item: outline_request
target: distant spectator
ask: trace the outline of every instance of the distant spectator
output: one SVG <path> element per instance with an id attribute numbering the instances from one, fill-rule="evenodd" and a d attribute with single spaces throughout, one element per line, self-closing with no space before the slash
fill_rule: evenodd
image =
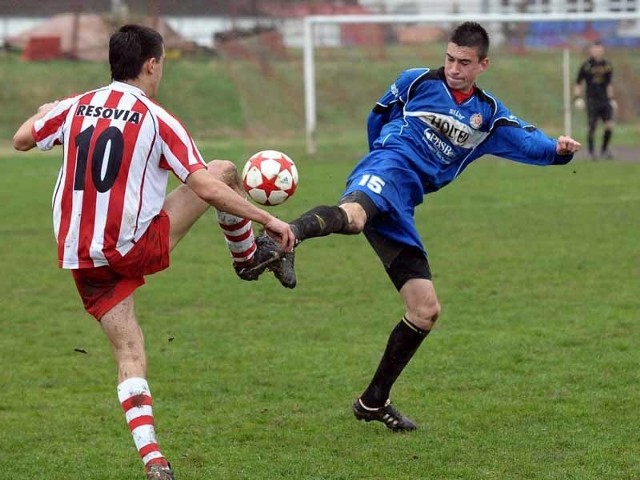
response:
<path id="1" fill-rule="evenodd" d="M 605 124 L 600 152 L 600 158 L 609 159 L 613 158 L 609 148 L 614 126 L 613 114 L 617 107 L 612 84 L 613 70 L 612 64 L 604 58 L 604 46 L 597 40 L 590 46 L 588 59 L 582 63 L 577 76 L 574 88 L 574 105 L 578 110 L 586 107 L 588 123 L 588 152 L 591 159 L 596 161 L 595 134 L 597 126 L 600 120 Z"/>

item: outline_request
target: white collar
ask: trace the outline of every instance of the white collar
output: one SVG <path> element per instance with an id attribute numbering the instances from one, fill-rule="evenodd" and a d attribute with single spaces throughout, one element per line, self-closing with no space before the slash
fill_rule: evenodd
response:
<path id="1" fill-rule="evenodd" d="M 143 90 L 138 87 L 128 83 L 119 81 L 113 81 L 110 86 L 112 88 L 119 91 L 123 91 L 133 93 L 138 93 L 147 96 Z"/>

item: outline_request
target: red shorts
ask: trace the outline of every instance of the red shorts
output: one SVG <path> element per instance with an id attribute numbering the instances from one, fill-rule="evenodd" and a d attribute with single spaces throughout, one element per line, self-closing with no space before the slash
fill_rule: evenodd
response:
<path id="1" fill-rule="evenodd" d="M 99 320 L 111 309 L 134 292 L 137 288 L 145 283 L 144 276 L 166 269 L 169 265 L 170 229 L 170 220 L 166 212 L 162 211 L 155 217 L 142 237 L 138 240 L 133 248 L 124 257 L 116 252 L 108 257 L 109 266 L 72 270 L 73 277 L 86 311 Z"/>

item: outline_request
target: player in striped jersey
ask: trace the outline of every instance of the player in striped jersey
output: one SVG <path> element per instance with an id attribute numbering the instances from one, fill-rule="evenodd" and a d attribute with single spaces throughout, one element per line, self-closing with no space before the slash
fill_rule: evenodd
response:
<path id="1" fill-rule="evenodd" d="M 169 267 L 169 254 L 199 217 L 211 207 L 215 208 L 239 275 L 251 281 L 267 267 L 273 270 L 276 262 L 293 249 L 294 237 L 290 226 L 245 199 L 235 166 L 229 161 L 204 161 L 186 128 L 154 100 L 162 77 L 165 46 L 159 33 L 147 27 L 126 24 L 110 37 L 109 53 L 112 81 L 108 86 L 44 105 L 18 129 L 14 137 L 14 148 L 25 151 L 36 146 L 43 151 L 62 144 L 64 160 L 53 195 L 53 219 L 60 267 L 71 270 L 86 310 L 97 319 L 111 343 L 118 369 L 118 396 L 148 479 L 173 480 L 174 474 L 158 444 L 155 431 L 151 395 L 146 378 L 147 368 L 143 337 L 134 309 L 134 291 L 145 282 L 143 277 Z M 262 224 L 267 235 L 258 243 L 253 234 L 252 221 Z M 169 171 L 184 183 L 166 195 Z M 256 262 L 264 266 L 256 270 Z"/>
<path id="2" fill-rule="evenodd" d="M 358 420 L 381 422 L 393 431 L 410 431 L 416 428 L 415 423 L 396 410 L 389 400 L 391 388 L 429 333 L 440 313 L 440 305 L 437 298 L 425 249 L 415 227 L 414 212 L 425 196 L 438 190 L 456 179 L 472 161 L 489 154 L 532 165 L 555 165 L 568 163 L 581 145 L 573 139 L 564 135 L 555 140 L 515 116 L 495 97 L 475 85 L 476 77 L 488 68 L 489 36 L 482 26 L 472 21 L 457 26 L 449 38 L 443 67 L 439 69 L 417 68 L 403 71 L 373 108 L 367 126 L 370 151 L 357 165 L 347 180 L 347 187 L 337 206 L 318 206 L 291 223 L 298 242 L 334 233 L 349 234 L 364 233 L 404 302 L 405 314 L 392 331 L 377 369 L 369 385 L 353 404 L 353 413 Z"/>

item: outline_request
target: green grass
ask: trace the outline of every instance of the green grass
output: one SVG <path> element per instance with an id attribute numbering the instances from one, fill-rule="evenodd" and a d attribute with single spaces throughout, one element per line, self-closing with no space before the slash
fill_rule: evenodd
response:
<path id="1" fill-rule="evenodd" d="M 638 382 L 638 280 L 637 219 L 640 214 L 640 195 L 630 179 L 638 176 L 639 164 L 577 162 L 566 167 L 534 168 L 490 159 L 476 163 L 459 181 L 428 199 L 418 211 L 417 222 L 428 249 L 443 310 L 440 322 L 394 388 L 395 403 L 419 422 L 421 429 L 410 435 L 391 434 L 382 426 L 355 422 L 348 405 L 367 384 L 391 329 L 403 313 L 399 299 L 363 238 L 337 236 L 309 241 L 297 251 L 299 287 L 288 292 L 267 276 L 255 284 L 236 280 L 220 233 L 210 216 L 202 220 L 174 253 L 172 268 L 151 278 L 137 294 L 137 308 L 146 337 L 160 441 L 181 479 L 211 478 L 240 479 L 631 479 L 638 473 L 636 413 L 640 406 Z M 69 273 L 57 269 L 50 223 L 49 196 L 59 160 L 52 154 L 5 157 L 4 174 L 0 179 L 1 244 L 0 384 L 0 469 L 13 480 L 31 480 L 46 471 L 50 479 L 87 479 L 140 478 L 141 467 L 117 402 L 114 367 L 108 345 L 95 321 L 83 312 Z M 288 219 L 312 205 L 334 201 L 352 162 L 311 160 L 296 151 L 301 174 L 300 191 L 275 213 Z M 241 159 L 244 145 L 229 148 Z"/>
<path id="2" fill-rule="evenodd" d="M 255 284 L 236 279 L 220 232 L 211 215 L 200 221 L 174 253 L 170 270 L 151 277 L 135 296 L 149 354 L 149 376 L 161 445 L 182 479 L 432 480 L 596 480 L 636 479 L 640 466 L 637 447 L 639 304 L 640 257 L 637 240 L 640 197 L 637 187 L 640 163 L 575 161 L 566 167 L 535 168 L 487 158 L 472 165 L 467 173 L 418 209 L 416 220 L 427 247 L 443 312 L 437 326 L 392 391 L 396 404 L 419 423 L 421 429 L 410 435 L 393 435 L 382 426 L 354 422 L 349 403 L 368 384 L 391 329 L 403 314 L 402 304 L 364 238 L 336 236 L 309 241 L 297 250 L 298 288 L 288 292 L 267 275 Z M 109 75 L 104 66 L 85 63 L 24 64 L 12 55 L 0 59 L 0 135 L 3 172 L 0 181 L 0 471 L 13 480 L 40 478 L 102 480 L 142 478 L 141 467 L 117 400 L 115 370 L 109 347 L 96 322 L 83 311 L 69 273 L 57 269 L 49 197 L 60 165 L 59 153 L 12 153 L 8 140 L 19 124 L 43 101 L 93 87 Z M 168 63 L 159 99 L 191 128 L 207 158 L 230 158 L 240 166 L 250 153 L 266 147 L 283 149 L 297 161 L 301 178 L 297 195 L 273 212 L 287 220 L 320 203 L 333 203 L 342 191 L 344 179 L 365 148 L 363 118 L 373 102 L 407 58 L 360 65 L 337 57 L 323 63 L 319 83 L 319 156 L 310 159 L 303 151 L 300 61 L 276 63 L 273 77 L 264 78 L 252 64 L 200 61 Z M 561 122 L 549 81 L 555 86 L 549 57 L 497 57 L 481 85 L 501 95 L 523 117 L 556 129 Z M 616 129 L 617 145 L 638 146 L 638 122 L 628 121 Z M 518 82 L 504 82 L 526 67 L 544 75 L 518 76 Z M 354 82 L 343 83 L 342 67 L 353 66 Z M 638 59 L 629 57 L 625 70 L 636 72 Z M 438 61 L 424 52 L 419 63 Z"/>

